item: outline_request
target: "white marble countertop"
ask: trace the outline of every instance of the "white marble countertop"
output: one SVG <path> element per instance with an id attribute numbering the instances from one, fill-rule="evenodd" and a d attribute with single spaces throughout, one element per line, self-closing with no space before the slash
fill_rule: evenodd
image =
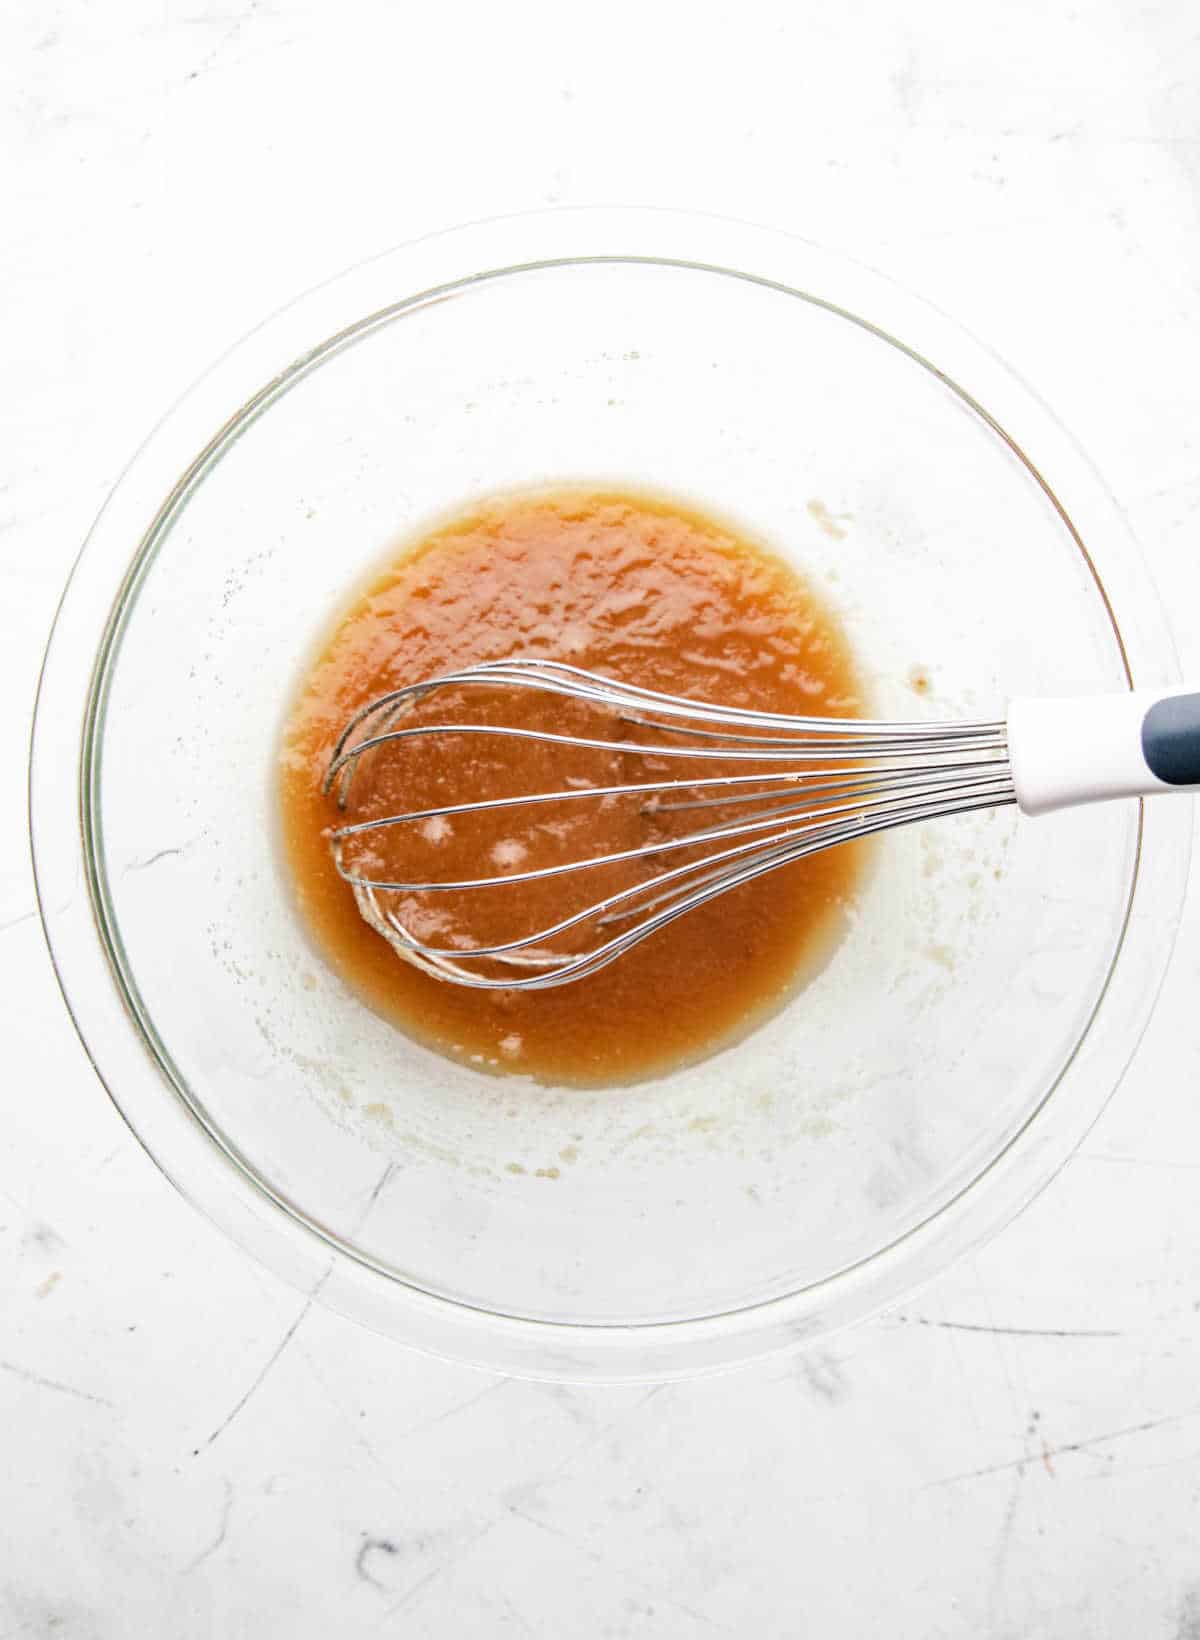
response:
<path id="1" fill-rule="evenodd" d="M 852 1636 L 1200 1640 L 1200 887 L 1155 1019 L 1123 1087 L 1075 1160 L 1017 1224 L 902 1309 L 795 1360 L 674 1387 L 576 1391 L 505 1380 L 426 1360 L 324 1313 L 252 1266 L 170 1190 L 103 1095 L 68 1024 L 33 909 L 21 773 L 40 649 L 67 569 L 108 486 L 156 416 L 220 349 L 288 295 L 391 243 L 458 220 L 547 204 L 621 201 L 697 207 L 780 224 L 885 268 L 988 339 L 1049 401 L 1096 460 L 1142 541 L 1174 617 L 1186 671 L 1200 677 L 1200 35 L 1180 0 L 1118 0 L 1083 8 L 1031 0 L 985 9 L 939 0 L 667 5 L 617 0 L 587 11 L 539 0 L 420 7 L 381 0 L 28 0 L 0 14 L 0 149 L 9 165 L 0 230 L 0 755 L 0 963 L 6 1056 L 0 1135 L 0 1640 L 297 1640 L 395 1633 L 410 1637 Z"/>

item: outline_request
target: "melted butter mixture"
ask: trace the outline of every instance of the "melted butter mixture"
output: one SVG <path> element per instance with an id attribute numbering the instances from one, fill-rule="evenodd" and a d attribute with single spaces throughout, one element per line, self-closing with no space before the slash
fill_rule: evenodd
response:
<path id="1" fill-rule="evenodd" d="M 862 871 L 861 844 L 792 863 L 684 915 L 605 969 L 573 984 L 541 992 L 479 991 L 439 981 L 404 961 L 360 916 L 351 890 L 333 868 L 328 839 L 336 825 L 365 818 L 526 791 L 671 778 L 690 771 L 678 762 L 624 754 L 620 740 L 647 740 L 647 732 L 593 708 L 545 695 L 440 698 L 439 717 L 498 722 L 613 741 L 613 750 L 585 753 L 484 737 L 441 737 L 364 755 L 344 815 L 320 789 L 334 742 L 354 710 L 390 689 L 486 660 L 526 654 L 556 659 L 662 692 L 773 712 L 854 716 L 862 698 L 848 646 L 830 612 L 783 562 L 695 511 L 642 495 L 567 491 L 501 499 L 448 523 L 398 553 L 344 612 L 306 673 L 286 721 L 279 771 L 283 853 L 302 916 L 318 949 L 371 1006 L 425 1045 L 483 1070 L 521 1072 L 544 1081 L 589 1084 L 637 1080 L 705 1056 L 747 1032 L 828 960 Z M 371 833 L 349 862 L 376 875 L 434 880 L 499 874 L 630 847 L 735 816 L 657 814 L 645 801 L 589 799 L 475 821 L 443 819 Z M 423 940 L 457 947 L 532 934 L 595 897 L 687 858 L 677 852 L 641 864 L 473 893 L 397 896 L 392 902 L 406 927 Z"/>

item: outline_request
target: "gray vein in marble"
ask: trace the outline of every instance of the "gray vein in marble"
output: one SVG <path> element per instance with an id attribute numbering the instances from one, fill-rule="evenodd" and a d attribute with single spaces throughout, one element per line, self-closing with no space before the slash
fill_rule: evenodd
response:
<path id="1" fill-rule="evenodd" d="M 121 877 L 150 868 L 164 859 L 178 856 L 182 854 L 186 845 L 160 849 L 143 859 L 130 861 L 122 868 Z"/>
<path id="2" fill-rule="evenodd" d="M 352 1426 L 355 1443 L 364 1454 L 385 1484 L 400 1497 L 407 1499 L 410 1495 L 406 1488 L 399 1484 L 385 1462 L 381 1459 L 356 1419 Z M 321 1370 L 311 1352 L 302 1341 L 298 1348 L 313 1378 L 320 1387 L 328 1406 L 342 1411 L 346 1416 L 350 1416 L 344 1402 L 332 1389 L 326 1376 Z"/>
<path id="3" fill-rule="evenodd" d="M 22 1244 L 48 1254 L 56 1253 L 66 1248 L 68 1244 L 65 1238 L 50 1224 L 42 1222 L 33 1225 L 22 1239 Z"/>
<path id="4" fill-rule="evenodd" d="M 540 1391 L 549 1399 L 554 1401 L 574 1423 L 584 1428 L 594 1428 L 594 1419 L 591 1415 L 588 1402 L 581 1399 L 577 1390 L 571 1385 L 545 1382 L 539 1385 Z"/>
<path id="5" fill-rule="evenodd" d="M 798 1359 L 797 1368 L 798 1374 L 804 1382 L 819 1398 L 832 1405 L 844 1401 L 850 1390 L 840 1361 L 827 1351 L 804 1352 Z"/>
<path id="6" fill-rule="evenodd" d="M 397 1440 L 402 1443 L 412 1440 L 436 1426 L 452 1420 L 513 1380 L 502 1379 L 460 1402 L 403 1432 Z M 382 1459 L 362 1429 L 354 1428 L 355 1443 L 364 1453 L 385 1484 L 400 1497 L 407 1499 L 410 1494 L 397 1480 L 386 1461 Z M 367 1538 L 360 1550 L 355 1569 L 363 1580 L 384 1587 L 363 1571 L 363 1556 L 366 1551 L 373 1548 L 381 1549 L 387 1553 L 397 1553 L 399 1548 L 390 1539 L 380 1538 Z M 320 1384 L 331 1404 L 338 1404 L 324 1377 L 317 1369 L 309 1354 L 302 1348 L 305 1359 Z"/>
<path id="7" fill-rule="evenodd" d="M 506 1614 L 524 1635 L 535 1636 L 535 1631 L 531 1628 L 518 1608 L 503 1594 L 498 1593 L 498 1599 Z M 1196 1640 L 1200 1640 L 1200 1632 L 1197 1633 Z"/>
<path id="8" fill-rule="evenodd" d="M 545 1474 L 510 1490 L 503 1500 L 505 1508 L 525 1517 L 526 1512 L 522 1505 L 533 1502 L 539 1492 L 566 1476 L 575 1465 L 601 1442 L 615 1434 L 617 1430 L 633 1420 L 649 1403 L 672 1387 L 669 1383 L 654 1386 L 624 1414 L 594 1429 L 590 1439 L 582 1440 L 560 1464 Z"/>
<path id="9" fill-rule="evenodd" d="M 234 1493 L 232 1482 L 226 1477 L 223 1482 L 224 1490 L 224 1498 L 219 1525 L 215 1538 L 181 1569 L 181 1575 L 186 1575 L 194 1571 L 214 1554 L 225 1542 L 230 1522 Z"/>
<path id="10" fill-rule="evenodd" d="M 1126 1335 L 1121 1331 L 1114 1329 L 1057 1329 L 960 1322 L 921 1317 L 897 1317 L 897 1325 L 909 1324 L 929 1328 L 1002 1336 L 1014 1336 L 1058 1339 L 1079 1338 L 1118 1338 Z"/>
<path id="11" fill-rule="evenodd" d="M 216 1427 L 199 1448 L 194 1449 L 193 1457 L 210 1448 L 229 1427 L 244 1409 L 281 1357 L 309 1312 L 317 1296 L 333 1270 L 331 1265 L 306 1298 L 299 1312 L 285 1331 L 282 1337 L 255 1377 L 225 1417 Z"/>
<path id="12" fill-rule="evenodd" d="M 1133 1156 L 1100 1153 L 1088 1155 L 1082 1155 L 1073 1159 L 1073 1163 L 1090 1163 L 1125 1166 L 1142 1169 L 1153 1169 L 1195 1171 L 1200 1171 L 1200 1162 L 1174 1159 L 1146 1158 Z"/>
<path id="13" fill-rule="evenodd" d="M 544 1520 L 526 1513 L 514 1504 L 507 1504 L 506 1508 L 511 1516 L 564 1542 L 608 1573 L 614 1573 L 627 1580 L 629 1586 L 638 1590 L 657 1604 L 668 1606 L 694 1621 L 723 1633 L 735 1632 L 705 1614 L 650 1587 L 618 1563 Z"/>
<path id="14" fill-rule="evenodd" d="M 1200 1640 L 1200 1583 L 1191 1583 L 1184 1588 L 1180 1597 L 1178 1609 L 1178 1621 L 1172 1640 Z"/>
<path id="15" fill-rule="evenodd" d="M 0 934 L 18 926 L 30 921 L 36 917 L 37 913 L 36 907 L 25 911 L 5 921 L 0 924 Z"/>
<path id="16" fill-rule="evenodd" d="M 355 1228 L 360 1231 L 383 1190 L 395 1172 L 397 1165 L 393 1162 L 389 1162 L 384 1169 L 371 1191 L 366 1202 L 362 1216 Z"/>
<path id="17" fill-rule="evenodd" d="M 188 73 L 187 80 L 195 80 L 211 69 L 240 35 L 246 21 L 246 17 L 235 13 L 231 16 L 199 17 L 188 21 L 206 24 L 229 25 L 193 70 Z M 250 13 L 257 9 L 253 0 L 250 7 Z"/>
<path id="18" fill-rule="evenodd" d="M 258 1374 L 224 1419 L 213 1431 L 200 1448 L 195 1449 L 194 1455 L 209 1448 L 242 1411 L 276 1364 L 295 1335 L 333 1271 L 332 1263 L 313 1287 L 299 1312 Z M 389 1162 L 382 1170 L 365 1203 L 361 1214 L 354 1227 L 355 1231 L 361 1230 L 383 1190 L 397 1169 L 394 1162 Z M 470 1400 L 475 1400 L 501 1385 L 493 1384 Z M 458 1410 L 472 1403 L 468 1402 L 451 1411 Z"/>
<path id="19" fill-rule="evenodd" d="M 410 1440 L 447 1421 L 458 1416 L 487 1397 L 504 1388 L 512 1381 L 507 1378 L 491 1383 L 473 1395 L 414 1427 L 406 1433 L 403 1439 Z"/>
<path id="20" fill-rule="evenodd" d="M 1014 1472 L 1012 1491 L 1005 1509 L 992 1558 L 992 1576 L 989 1597 L 992 1624 L 996 1626 L 1001 1615 L 999 1609 L 1004 1599 L 1008 1559 L 1024 1480 L 1023 1469 Z"/>
<path id="21" fill-rule="evenodd" d="M 426 1587 L 444 1575 L 482 1539 L 500 1523 L 498 1518 L 487 1523 L 461 1543 L 458 1548 L 409 1588 L 400 1599 L 387 1608 L 384 1614 L 385 1621 L 406 1606 Z"/>
<path id="22" fill-rule="evenodd" d="M 6 1360 L 0 1360 L 0 1371 L 8 1373 L 22 1380 L 43 1388 L 113 1410 L 114 1403 L 109 1399 L 44 1376 Z"/>
<path id="23" fill-rule="evenodd" d="M 355 1574 L 362 1580 L 381 1590 L 386 1590 L 386 1585 L 374 1576 L 369 1569 L 369 1561 L 371 1556 L 377 1553 L 395 1556 L 399 1553 L 397 1544 L 390 1539 L 365 1536 L 355 1559 Z"/>
<path id="24" fill-rule="evenodd" d="M 1200 1406 L 1177 1414 L 1171 1414 L 1104 1432 L 1077 1441 L 1051 1446 L 1042 1444 L 1041 1461 L 1052 1479 L 1055 1475 L 1052 1460 L 1057 1457 L 1087 1450 L 1100 1445 L 1146 1433 L 1160 1427 L 1175 1425 L 1200 1416 Z M 1020 1468 L 1033 1461 L 1028 1451 L 1020 1457 L 953 1475 L 929 1483 L 920 1490 L 929 1490 Z"/>

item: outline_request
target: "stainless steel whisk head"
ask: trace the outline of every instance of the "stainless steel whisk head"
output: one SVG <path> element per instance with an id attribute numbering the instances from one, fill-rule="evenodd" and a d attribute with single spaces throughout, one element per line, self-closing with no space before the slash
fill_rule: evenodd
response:
<path id="1" fill-rule="evenodd" d="M 792 861 L 899 826 L 1017 802 L 1004 721 L 924 724 L 790 716 L 719 706 L 638 688 L 558 662 L 519 657 L 475 666 L 386 693 L 355 714 L 338 738 L 324 783 L 344 812 L 352 801 L 364 759 L 420 752 L 431 736 L 486 737 L 486 741 L 535 744 L 566 756 L 584 748 L 636 760 L 648 774 L 677 769 L 670 777 L 603 784 L 572 777 L 549 789 L 377 815 L 336 827 L 330 840 L 339 875 L 352 885 L 361 915 L 405 958 L 438 978 L 485 989 L 540 989 L 564 984 L 597 971 L 687 912 Z M 394 845 L 398 829 L 453 825 L 467 818 L 536 818 L 547 806 L 610 802 L 632 800 L 659 830 L 664 816 L 694 815 L 696 824 L 633 846 L 533 867 L 441 880 L 380 876 L 353 857 L 386 831 Z M 448 894 L 521 896 L 521 886 L 617 869 L 634 869 L 637 876 L 528 934 L 484 944 L 446 944 L 418 936 L 397 911 L 397 897 Z M 505 691 L 563 697 L 609 716 L 637 738 L 615 740 L 470 719 L 458 704 L 480 690 L 492 704 Z M 443 720 L 404 721 L 443 692 L 456 709 Z"/>

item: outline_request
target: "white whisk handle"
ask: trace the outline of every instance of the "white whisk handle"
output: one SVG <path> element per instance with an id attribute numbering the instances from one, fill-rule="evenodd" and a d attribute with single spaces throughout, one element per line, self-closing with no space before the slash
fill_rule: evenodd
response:
<path id="1" fill-rule="evenodd" d="M 1123 695 L 1056 699 L 1016 699 L 1010 705 L 1007 722 L 1009 753 L 1017 802 L 1024 813 L 1033 816 L 1067 807 L 1118 798 L 1200 790 L 1200 692 L 1181 690 L 1166 692 L 1131 692 Z"/>

